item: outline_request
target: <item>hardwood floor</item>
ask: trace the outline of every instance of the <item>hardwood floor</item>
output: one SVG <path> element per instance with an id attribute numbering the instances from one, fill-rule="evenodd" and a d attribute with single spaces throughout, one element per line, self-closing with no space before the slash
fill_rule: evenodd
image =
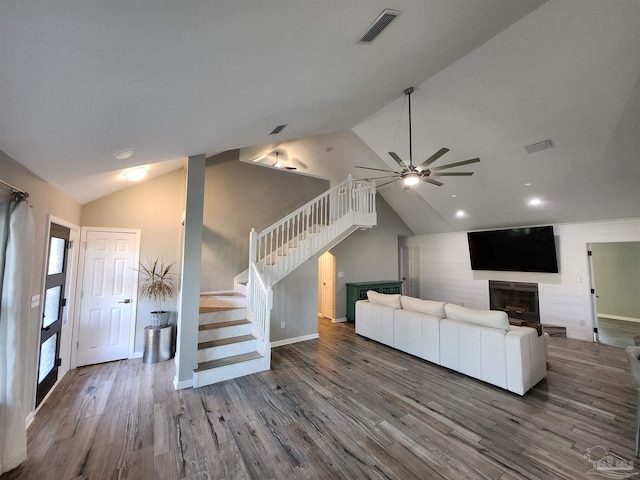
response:
<path id="1" fill-rule="evenodd" d="M 173 391 L 173 362 L 145 365 L 136 359 L 77 369 L 69 373 L 41 408 L 28 432 L 28 461 L 0 479 L 245 479 L 334 479 L 489 478 L 493 479 L 588 478 L 591 465 L 584 456 L 588 448 L 600 445 L 623 458 L 640 463 L 633 455 L 634 437 L 635 392 L 623 349 L 560 338 L 550 338 L 548 376 L 523 398 L 354 335 L 353 325 L 320 320 L 320 339 L 273 349 L 272 370 L 200 389 Z"/>
<path id="2" fill-rule="evenodd" d="M 640 335 L 640 323 L 610 319 L 608 318 L 598 317 L 598 338 L 601 343 L 614 346 L 623 347 L 635 345 L 633 336 Z"/>

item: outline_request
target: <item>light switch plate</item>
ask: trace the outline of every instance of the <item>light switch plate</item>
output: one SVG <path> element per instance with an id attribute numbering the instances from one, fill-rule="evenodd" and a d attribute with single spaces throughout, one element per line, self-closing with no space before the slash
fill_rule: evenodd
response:
<path id="1" fill-rule="evenodd" d="M 39 294 L 31 297 L 31 307 L 32 309 L 38 307 L 40 304 L 40 296 Z"/>

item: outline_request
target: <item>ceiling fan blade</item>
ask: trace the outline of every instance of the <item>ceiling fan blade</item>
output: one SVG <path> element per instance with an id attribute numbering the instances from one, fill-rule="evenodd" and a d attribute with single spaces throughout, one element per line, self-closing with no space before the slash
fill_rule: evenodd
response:
<path id="1" fill-rule="evenodd" d="M 392 173 L 398 174 L 401 172 L 397 172 L 389 170 L 385 170 L 376 168 L 359 166 L 355 166 L 355 168 L 365 169 L 378 171 Z"/>
<path id="2" fill-rule="evenodd" d="M 444 185 L 443 183 L 432 179 L 428 177 L 423 177 L 422 180 L 428 183 L 430 183 L 437 186 L 441 186 Z"/>
<path id="3" fill-rule="evenodd" d="M 399 178 L 399 175 L 390 175 L 386 176 L 372 177 L 367 177 L 365 180 L 369 181 L 378 179 L 382 179 L 395 177 Z"/>
<path id="4" fill-rule="evenodd" d="M 430 157 L 421 164 L 418 166 L 423 169 L 424 169 L 448 152 L 449 152 L 449 148 L 443 147 Z"/>
<path id="5" fill-rule="evenodd" d="M 473 175 L 474 172 L 441 172 L 443 173 L 437 172 L 433 172 L 433 176 L 438 176 L 436 177 L 445 176 L 469 176 Z"/>
<path id="6" fill-rule="evenodd" d="M 380 185 L 377 185 L 376 188 L 380 188 L 381 187 L 397 181 L 398 180 L 400 179 L 398 178 L 393 180 L 392 180 L 388 182 L 386 182 Z"/>
<path id="7" fill-rule="evenodd" d="M 464 165 L 480 162 L 480 158 L 473 158 L 475 159 L 471 159 L 463 161 L 453 163 L 441 166 L 434 167 L 430 169 L 433 172 Z"/>
<path id="8" fill-rule="evenodd" d="M 391 157 L 404 169 L 408 167 L 407 166 L 398 155 L 394 152 L 388 152 Z"/>

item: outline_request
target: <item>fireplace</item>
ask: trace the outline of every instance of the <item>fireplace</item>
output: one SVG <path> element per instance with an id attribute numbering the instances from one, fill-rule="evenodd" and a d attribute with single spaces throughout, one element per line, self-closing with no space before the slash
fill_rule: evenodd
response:
<path id="1" fill-rule="evenodd" d="M 531 322 L 540 322 L 538 295 L 538 285 L 534 283 L 508 282 L 489 280 L 490 305 L 490 309 L 495 310 L 500 310 L 506 312 L 509 318 Z"/>

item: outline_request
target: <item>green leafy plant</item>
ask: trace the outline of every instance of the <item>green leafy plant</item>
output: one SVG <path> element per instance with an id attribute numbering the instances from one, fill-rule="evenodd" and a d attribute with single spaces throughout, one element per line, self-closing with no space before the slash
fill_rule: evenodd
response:
<path id="1" fill-rule="evenodd" d="M 162 312 L 162 306 L 163 302 L 177 294 L 177 284 L 176 275 L 172 270 L 176 262 L 167 263 L 161 258 L 156 257 L 155 259 L 147 258 L 145 262 L 141 262 L 140 267 L 137 271 L 140 277 L 139 290 L 142 299 L 148 298 L 153 302 L 156 308 L 155 312 Z"/>

